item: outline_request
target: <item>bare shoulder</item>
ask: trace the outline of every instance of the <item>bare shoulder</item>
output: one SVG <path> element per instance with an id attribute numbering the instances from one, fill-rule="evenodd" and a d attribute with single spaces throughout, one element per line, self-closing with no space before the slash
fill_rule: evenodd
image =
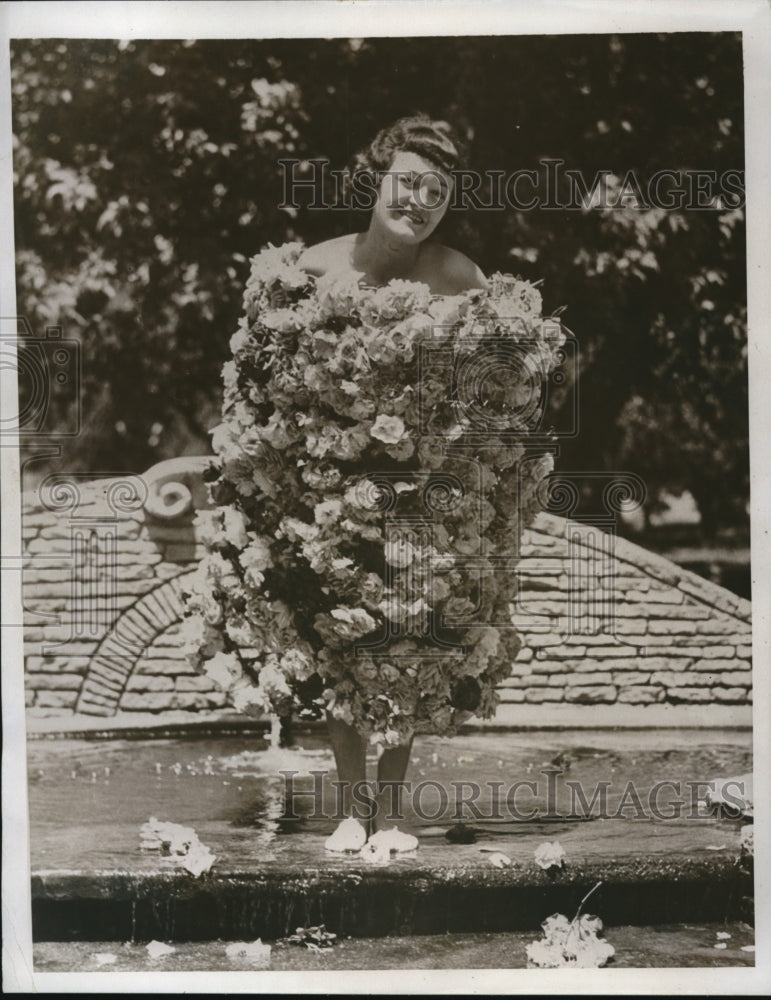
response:
<path id="1" fill-rule="evenodd" d="M 475 289 L 488 289 L 489 285 L 485 276 L 479 267 L 467 256 L 461 252 L 437 243 L 432 247 L 433 267 L 440 277 L 441 294 L 459 294 L 465 291 Z"/>
<path id="2" fill-rule="evenodd" d="M 342 269 L 350 266 L 355 240 L 357 234 L 350 234 L 327 240 L 308 248 L 303 252 L 298 260 L 298 265 L 307 272 L 317 277 L 321 276 L 332 270 Z"/>

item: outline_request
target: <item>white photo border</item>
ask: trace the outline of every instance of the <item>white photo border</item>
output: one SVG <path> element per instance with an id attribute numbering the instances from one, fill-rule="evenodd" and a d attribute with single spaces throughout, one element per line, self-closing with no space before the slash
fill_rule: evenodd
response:
<path id="1" fill-rule="evenodd" d="M 695 31 L 741 31 L 744 44 L 748 279 L 754 697 L 754 755 L 756 778 L 756 938 L 759 943 L 755 968 L 705 969 L 498 970 L 382 972 L 374 981 L 371 972 L 127 973 L 45 973 L 33 971 L 30 916 L 22 639 L 21 628 L 3 627 L 3 976 L 5 992 L 69 992 L 368 993 L 698 994 L 721 995 L 766 993 L 771 985 L 771 873 L 769 776 L 771 772 L 771 616 L 771 474 L 766 460 L 771 422 L 771 338 L 765 327 L 771 312 L 771 135 L 766 125 L 771 105 L 771 8 L 765 0 L 545 0 L 470 0 L 298 0 L 223 2 L 19 2 L 0 5 L 0 214 L 4 237 L 0 260 L 0 316 L 15 316 L 9 45 L 10 38 L 243 38 L 570 34 Z M 3 616 L 6 621 L 21 621 L 20 575 L 14 568 L 20 552 L 19 455 L 13 448 L 2 448 Z M 16 413 L 14 372 L 2 371 L 2 414 Z"/>

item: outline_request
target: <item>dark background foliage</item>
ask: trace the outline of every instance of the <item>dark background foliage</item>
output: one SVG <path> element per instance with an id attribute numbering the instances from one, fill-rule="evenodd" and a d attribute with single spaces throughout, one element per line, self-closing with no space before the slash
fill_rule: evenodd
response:
<path id="1" fill-rule="evenodd" d="M 556 157 L 591 181 L 598 170 L 646 179 L 658 169 L 743 171 L 743 92 L 741 39 L 734 34 L 410 38 L 190 42 L 62 40 L 14 41 L 12 52 L 19 308 L 37 334 L 54 324 L 83 345 L 82 426 L 78 436 L 63 440 L 60 460 L 29 463 L 29 486 L 45 471 L 140 472 L 165 457 L 209 451 L 207 430 L 218 422 L 221 367 L 239 314 L 249 257 L 266 245 L 300 237 L 309 244 L 367 224 L 348 211 L 283 210 L 283 158 L 327 158 L 339 168 L 386 123 L 416 109 L 453 122 L 469 142 L 471 167 L 510 173 Z M 610 210 L 468 211 L 448 213 L 443 239 L 472 256 L 488 274 L 496 269 L 542 280 L 546 311 L 567 305 L 563 319 L 579 340 L 580 434 L 563 442 L 557 462 L 561 471 L 633 471 L 646 482 L 648 511 L 654 510 L 662 490 L 692 492 L 701 514 L 701 542 L 746 536 L 749 486 L 744 215 L 738 208 L 650 210 L 629 206 Z"/>

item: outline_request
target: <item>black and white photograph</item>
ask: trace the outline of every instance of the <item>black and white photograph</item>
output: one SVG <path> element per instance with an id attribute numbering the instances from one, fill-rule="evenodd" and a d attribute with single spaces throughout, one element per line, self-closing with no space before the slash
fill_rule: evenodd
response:
<path id="1" fill-rule="evenodd" d="M 758 994 L 769 989 L 769 470 L 769 138 L 771 12 L 764 2 L 545 3 L 282 0 L 270 3 L 3 3 L 1 332 L 3 511 L 3 978 L 6 992 L 611 993 Z"/>

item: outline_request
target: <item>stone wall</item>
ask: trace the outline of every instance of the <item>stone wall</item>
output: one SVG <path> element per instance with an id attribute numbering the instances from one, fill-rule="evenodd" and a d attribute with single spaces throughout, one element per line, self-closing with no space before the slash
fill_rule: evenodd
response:
<path id="1" fill-rule="evenodd" d="M 541 514 L 525 537 L 519 569 L 520 590 L 512 618 L 523 636 L 523 647 L 501 692 L 503 702 L 611 704 L 751 704 L 752 696 L 751 604 L 746 600 L 628 541 L 563 518 Z"/>
<path id="2" fill-rule="evenodd" d="M 161 463 L 142 476 L 84 482 L 72 477 L 49 477 L 37 492 L 23 495 L 23 576 L 26 703 L 32 716 L 85 715 L 111 717 L 117 714 L 177 711 L 197 713 L 227 708 L 223 694 L 207 678 L 197 675 L 186 663 L 179 636 L 184 581 L 202 554 L 193 523 L 194 510 L 207 502 L 201 474 L 207 458 L 187 458 Z M 637 706 L 702 704 L 749 705 L 751 698 L 751 628 L 749 603 L 660 557 L 590 525 L 544 513 L 524 535 L 514 586 L 513 619 L 525 642 L 500 693 L 504 703 Z"/>

